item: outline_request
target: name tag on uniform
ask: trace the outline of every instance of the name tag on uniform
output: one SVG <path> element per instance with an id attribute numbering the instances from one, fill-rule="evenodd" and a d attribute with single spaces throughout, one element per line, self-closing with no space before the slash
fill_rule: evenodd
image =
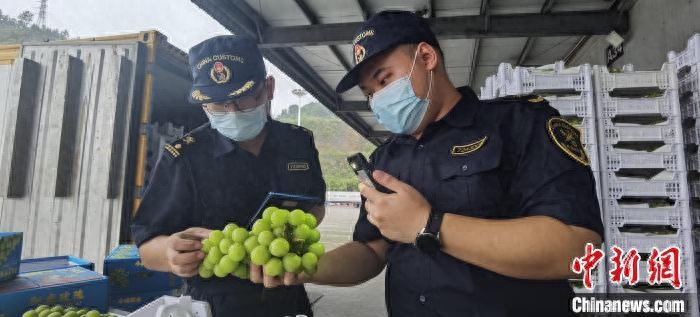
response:
<path id="1" fill-rule="evenodd" d="M 308 162 L 298 161 L 288 162 L 287 167 L 288 171 L 304 171 L 309 170 L 309 164 Z"/>
<path id="2" fill-rule="evenodd" d="M 457 145 L 453 146 L 451 151 L 451 155 L 456 156 L 463 156 L 469 154 L 478 150 L 481 149 L 486 142 L 488 137 L 484 136 L 483 138 L 479 140 L 469 144 L 461 145 Z"/>

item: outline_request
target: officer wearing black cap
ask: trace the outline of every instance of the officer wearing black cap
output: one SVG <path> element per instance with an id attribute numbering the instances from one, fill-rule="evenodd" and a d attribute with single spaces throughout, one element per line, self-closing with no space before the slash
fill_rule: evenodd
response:
<path id="1" fill-rule="evenodd" d="M 198 268 L 204 256 L 200 240 L 207 237 L 211 229 L 221 229 L 232 222 L 244 227 L 251 218 L 269 191 L 280 192 L 325 198 L 325 186 L 312 134 L 305 128 L 275 121 L 270 118 L 270 104 L 274 90 L 274 78 L 267 77 L 262 57 L 254 40 L 239 36 L 220 36 L 206 40 L 192 48 L 188 54 L 194 82 L 188 98 L 192 104 L 201 104 L 210 122 L 192 131 L 179 140 L 166 146 L 132 225 L 133 238 L 139 246 L 143 264 L 150 269 L 171 272 L 186 279 L 187 293 L 197 299 L 209 302 L 215 316 L 265 316 L 275 317 L 303 315 L 312 316 L 309 300 L 302 285 L 269 290 L 248 280 L 234 277 L 203 279 L 198 276 Z M 323 216 L 323 208 L 317 208 L 313 211 L 320 220 Z"/>
<path id="2" fill-rule="evenodd" d="M 318 273 L 311 277 L 304 275 L 284 281 L 289 284 L 303 282 L 336 285 L 358 284 L 375 276 L 386 266 L 386 302 L 390 316 L 431 316 L 454 317 L 483 316 L 570 316 L 569 299 L 574 295 L 568 284 L 572 259 L 583 254 L 586 243 L 601 244 L 603 230 L 593 176 L 578 131 L 558 116 L 558 112 L 539 97 L 511 98 L 488 102 L 480 102 L 469 87 L 455 88 L 449 80 L 438 41 L 423 19 L 411 12 L 385 11 L 374 16 L 361 27 L 353 41 L 355 67 L 338 83 L 337 92 L 342 93 L 357 85 L 362 90 L 379 122 L 396 135 L 378 147 L 371 157 L 375 180 L 393 193 L 385 193 L 361 184 L 360 189 L 364 199 L 353 242 L 327 253 L 320 261 Z"/>

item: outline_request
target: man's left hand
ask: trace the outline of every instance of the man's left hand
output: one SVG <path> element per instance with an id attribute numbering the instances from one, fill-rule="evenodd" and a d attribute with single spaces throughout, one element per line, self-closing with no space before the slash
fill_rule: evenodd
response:
<path id="1" fill-rule="evenodd" d="M 385 237 L 394 241 L 405 243 L 414 243 L 417 234 L 426 226 L 431 207 L 427 200 L 415 189 L 411 186 L 382 171 L 376 170 L 373 174 L 374 179 L 380 184 L 395 192 L 391 194 L 386 194 L 378 191 L 361 183 L 359 187 L 361 195 L 366 198 L 365 207 L 368 219 L 372 224 L 376 226 Z"/>

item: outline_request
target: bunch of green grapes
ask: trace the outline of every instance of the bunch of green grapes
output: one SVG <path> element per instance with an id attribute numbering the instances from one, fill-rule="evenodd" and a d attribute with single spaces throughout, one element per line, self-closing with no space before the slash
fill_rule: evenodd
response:
<path id="1" fill-rule="evenodd" d="M 90 310 L 86 308 L 70 307 L 65 308 L 61 305 L 57 305 L 52 307 L 45 305 L 41 305 L 34 309 L 26 312 L 21 317 L 108 317 L 114 315 L 108 314 L 102 314 L 97 310 Z"/>
<path id="2" fill-rule="evenodd" d="M 230 223 L 223 231 L 213 230 L 208 239 L 203 240 L 203 250 L 207 255 L 199 269 L 200 276 L 207 279 L 213 275 L 224 277 L 230 274 L 243 279 L 248 278 L 248 264 L 251 263 L 262 266 L 265 275 L 273 277 L 282 276 L 285 272 L 314 274 L 317 269 L 318 260 L 325 252 L 325 247 L 320 241 L 320 234 L 315 216 L 298 209 L 291 211 L 274 207 L 270 207 L 264 210 L 262 217 L 254 223 L 251 232 Z"/>
<path id="3" fill-rule="evenodd" d="M 14 251 L 21 241 L 21 235 L 14 235 L 12 236 L 8 236 L 0 239 L 0 264 L 4 263 L 12 252 Z"/>

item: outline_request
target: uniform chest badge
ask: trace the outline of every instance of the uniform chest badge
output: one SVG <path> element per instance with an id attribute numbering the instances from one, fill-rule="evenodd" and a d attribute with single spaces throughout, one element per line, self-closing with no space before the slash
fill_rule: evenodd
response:
<path id="1" fill-rule="evenodd" d="M 231 77 L 231 73 L 230 69 L 221 62 L 216 62 L 211 69 L 210 74 L 211 79 L 216 83 L 219 84 L 223 84 L 227 83 L 230 79 Z"/>
<path id="2" fill-rule="evenodd" d="M 308 162 L 298 161 L 291 161 L 293 162 L 288 162 L 287 167 L 288 171 L 304 171 L 309 170 L 309 164 Z"/>
<path id="3" fill-rule="evenodd" d="M 588 167 L 590 163 L 581 140 L 581 132 L 576 128 L 562 118 L 555 117 L 548 120 L 547 127 L 549 134 L 552 140 L 556 145 L 560 149 L 569 156 L 578 162 Z"/>
<path id="4" fill-rule="evenodd" d="M 463 145 L 456 145 L 452 147 L 451 151 L 451 155 L 454 156 L 463 156 L 471 153 L 476 151 L 480 149 L 485 145 L 488 138 L 488 136 L 485 136 L 479 140 L 469 144 Z"/>

